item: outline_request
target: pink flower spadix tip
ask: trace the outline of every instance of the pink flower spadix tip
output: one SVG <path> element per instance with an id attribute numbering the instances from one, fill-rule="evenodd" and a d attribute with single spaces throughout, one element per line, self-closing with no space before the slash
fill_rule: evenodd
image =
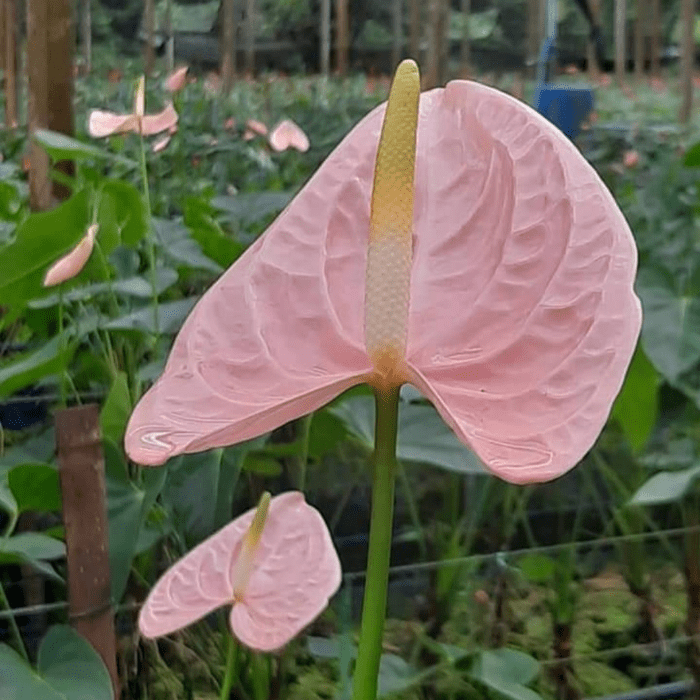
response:
<path id="1" fill-rule="evenodd" d="M 88 133 L 95 138 L 101 138 L 117 134 L 132 132 L 147 136 L 154 135 L 170 129 L 178 123 L 178 115 L 172 103 L 168 103 L 162 112 L 151 115 L 145 114 L 145 80 L 143 75 L 139 81 L 135 95 L 134 104 L 134 112 L 130 114 L 119 114 L 102 110 L 92 110 L 89 115 L 88 122 Z"/>
<path id="2" fill-rule="evenodd" d="M 445 421 L 497 476 L 522 484 L 555 478 L 575 465 L 593 444 L 619 391 L 640 331 L 641 309 L 632 287 L 636 269 L 636 249 L 628 225 L 602 181 L 570 141 L 533 109 L 505 94 L 473 82 L 457 81 L 418 96 L 418 68 L 410 61 L 400 65 L 388 101 L 365 117 L 332 153 L 293 202 L 202 298 L 179 333 L 163 374 L 135 408 L 126 433 L 126 450 L 135 461 L 154 466 L 181 452 L 194 452 L 246 440 L 319 408 L 352 386 L 365 381 L 376 388 L 410 382 L 432 402 Z"/>
<path id="3" fill-rule="evenodd" d="M 287 119 L 278 124 L 269 135 L 269 142 L 274 151 L 281 152 L 293 147 L 300 152 L 304 152 L 308 151 L 310 145 L 307 135 L 296 123 L 291 120 Z"/>
<path id="4" fill-rule="evenodd" d="M 94 247 L 94 242 L 99 228 L 99 224 L 93 224 L 89 226 L 85 235 L 71 251 L 59 259 L 49 268 L 44 277 L 43 286 L 47 287 L 57 285 L 74 277 L 80 273 L 89 259 Z"/>
<path id="5" fill-rule="evenodd" d="M 143 635 L 150 638 L 166 635 L 200 619 L 221 606 L 232 605 L 230 620 L 232 632 L 245 645 L 260 651 L 273 651 L 283 646 L 298 634 L 324 610 L 341 581 L 340 563 L 327 528 L 320 514 L 305 502 L 301 492 L 288 492 L 271 499 L 269 494 L 264 494 L 258 507 L 244 514 L 202 543 L 171 567 L 155 585 L 140 612 L 139 627 Z"/>

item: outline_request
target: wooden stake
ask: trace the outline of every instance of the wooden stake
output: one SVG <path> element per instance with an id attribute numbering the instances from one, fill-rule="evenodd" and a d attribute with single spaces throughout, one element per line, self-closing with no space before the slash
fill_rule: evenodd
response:
<path id="1" fill-rule="evenodd" d="M 528 22 L 527 45 L 528 49 L 527 60 L 527 73 L 530 77 L 534 77 L 536 69 L 540 48 L 542 27 L 541 28 L 540 0 L 528 0 L 527 6 L 528 12 Z"/>
<path id="2" fill-rule="evenodd" d="M 615 0 L 615 63 L 616 79 L 620 88 L 623 85 L 625 76 L 627 43 L 626 32 L 626 0 Z"/>
<path id="3" fill-rule="evenodd" d="M 93 404 L 61 410 L 56 415 L 56 433 L 63 506 L 63 517 L 67 550 L 69 613 L 72 625 L 94 648 L 101 657 L 109 672 L 115 692 L 115 697 L 119 697 L 119 682 L 116 666 L 116 642 L 111 596 L 104 465 L 100 432 L 98 407 Z"/>
<path id="4" fill-rule="evenodd" d="M 249 78 L 253 78 L 255 74 L 255 17 L 256 9 L 255 0 L 247 0 L 246 7 L 246 20 L 245 24 L 246 36 L 245 67 L 246 74 Z"/>
<path id="5" fill-rule="evenodd" d="M 403 5 L 402 0 L 392 0 L 392 32 L 393 36 L 392 53 L 392 73 L 401 60 L 403 49 Z"/>
<path id="6" fill-rule="evenodd" d="M 422 3 L 417 0 L 409 0 L 409 57 L 420 63 L 420 50 L 422 21 Z"/>
<path id="7" fill-rule="evenodd" d="M 234 0 L 223 0 L 223 10 L 221 38 L 221 66 L 222 86 L 224 93 L 229 93 L 233 87 L 235 76 L 236 45 L 235 40 L 236 31 L 235 10 Z"/>
<path id="8" fill-rule="evenodd" d="M 692 77 L 694 60 L 694 22 L 695 0 L 681 0 L 681 23 L 682 29 L 681 52 L 681 81 L 682 101 L 679 115 L 679 119 L 682 124 L 686 124 L 690 118 L 692 105 L 693 89 Z"/>
<path id="9" fill-rule="evenodd" d="M 331 36 L 331 0 L 321 0 L 320 13 L 320 70 L 322 75 L 328 77 L 330 72 Z"/>
<path id="10" fill-rule="evenodd" d="M 154 44 L 155 24 L 155 0 L 145 0 L 144 13 L 144 29 L 145 33 L 144 56 L 144 69 L 145 75 L 150 77 L 154 69 L 155 63 L 155 48 Z"/>
<path id="11" fill-rule="evenodd" d="M 348 0 L 336 0 L 336 70 L 339 75 L 345 75 L 348 69 L 349 55 L 349 25 Z"/>
<path id="12" fill-rule="evenodd" d="M 17 74 L 17 23 L 16 0 L 5 0 L 3 5 L 5 38 L 4 44 L 5 92 L 5 123 L 8 128 L 16 128 L 18 124 Z"/>

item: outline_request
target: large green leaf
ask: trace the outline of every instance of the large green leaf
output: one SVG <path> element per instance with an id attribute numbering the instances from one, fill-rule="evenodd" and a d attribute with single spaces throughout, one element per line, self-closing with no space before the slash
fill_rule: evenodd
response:
<path id="1" fill-rule="evenodd" d="M 700 464 L 680 471 L 669 471 L 661 472 L 653 476 L 640 487 L 632 498 L 632 503 L 639 505 L 656 505 L 678 501 L 688 493 L 700 474 Z"/>
<path id="2" fill-rule="evenodd" d="M 160 303 L 157 308 L 158 318 L 158 329 L 161 334 L 174 334 L 178 332 L 188 314 L 199 299 L 197 296 L 170 302 Z M 115 319 L 105 324 L 105 328 L 110 330 L 155 332 L 155 320 L 152 306 L 148 306 Z"/>
<path id="3" fill-rule="evenodd" d="M 88 158 L 107 159 L 117 160 L 128 165 L 137 166 L 136 162 L 98 147 L 92 144 L 83 142 L 61 133 L 45 129 L 39 129 L 34 132 L 33 139 L 42 146 L 55 161 L 66 160 L 79 160 Z"/>
<path id="4" fill-rule="evenodd" d="M 153 218 L 152 222 L 156 236 L 160 244 L 164 255 L 177 266 L 193 269 L 202 269 L 217 274 L 222 272 L 223 268 L 203 253 L 201 248 L 192 237 L 190 232 L 181 221 Z"/>
<path id="5" fill-rule="evenodd" d="M 426 670 L 419 671 L 410 665 L 403 659 L 395 654 L 386 653 L 381 656 L 380 661 L 377 692 L 377 697 L 381 698 L 404 692 L 414 686 L 423 681 L 426 675 Z"/>
<path id="6" fill-rule="evenodd" d="M 132 407 L 128 384 L 127 375 L 123 372 L 118 372 L 114 379 L 111 387 L 100 413 L 100 424 L 103 437 L 110 439 L 116 444 L 121 444 L 128 419 L 131 413 Z"/>
<path id="7" fill-rule="evenodd" d="M 114 695 L 107 669 L 99 656 L 89 643 L 70 627 L 63 625 L 57 625 L 50 628 L 40 645 L 36 670 L 31 668 L 9 645 L 0 644 L 0 697 L 5 700 L 113 700 Z"/>
<path id="8" fill-rule="evenodd" d="M 400 402 L 397 455 L 400 460 L 429 464 L 460 473 L 485 473 L 485 469 L 475 455 L 463 445 L 446 425 L 431 405 Z M 345 425 L 370 452 L 374 447 L 374 399 L 368 396 L 355 396 L 344 400 L 330 410 L 335 415 L 344 421 Z"/>
<path id="9" fill-rule="evenodd" d="M 206 255 L 224 268 L 230 266 L 240 255 L 244 251 L 244 246 L 225 233 L 219 225 L 216 219 L 217 210 L 205 199 L 201 196 L 196 197 L 192 196 L 185 200 L 184 221 L 191 232 L 193 237 L 199 244 Z"/>
<path id="10" fill-rule="evenodd" d="M 282 210 L 290 201 L 294 193 L 288 192 L 273 192 L 241 193 L 232 196 L 226 195 L 215 197 L 212 201 L 213 206 L 222 211 L 231 220 L 244 225 L 252 223 Z"/>
<path id="11" fill-rule="evenodd" d="M 61 582 L 61 578 L 48 562 L 65 556 L 65 545 L 61 542 L 44 534 L 35 532 L 25 532 L 0 540 L 0 564 L 28 564 L 44 575 Z"/>
<path id="12" fill-rule="evenodd" d="M 526 686 L 532 682 L 539 672 L 539 664 L 534 658 L 522 652 L 510 649 L 503 648 L 499 649 L 482 651 L 476 658 L 470 672 L 472 678 L 482 683 L 500 695 L 511 700 L 541 700 L 541 696 Z"/>
<path id="13" fill-rule="evenodd" d="M 31 214 L 23 223 L 18 226 L 15 238 L 11 243 L 0 248 L 0 296 L 3 306 L 10 307 L 24 304 L 27 300 L 45 292 L 42 285 L 44 275 L 51 264 L 71 249 L 83 236 L 90 222 L 90 195 L 86 189 L 75 194 L 68 200 L 52 211 Z"/>
<path id="14" fill-rule="evenodd" d="M 8 485 L 14 497 L 19 512 L 32 511 L 55 512 L 61 510 L 62 506 L 58 469 L 48 464 L 23 464 L 12 468 L 7 475 Z"/>
<path id="15" fill-rule="evenodd" d="M 661 267 L 647 267 L 640 269 L 637 282 L 637 288 L 643 304 L 644 318 L 642 333 L 642 341 L 645 353 L 659 372 L 671 383 L 676 382 L 682 374 L 700 362 L 700 297 L 693 285 L 688 285 L 688 289 L 681 291 L 672 275 Z"/>
<path id="16" fill-rule="evenodd" d="M 618 421 L 634 450 L 639 451 L 644 447 L 655 425 L 658 412 L 658 394 L 660 378 L 654 367 L 647 358 L 639 344 L 634 355 L 624 383 L 622 389 L 615 402 L 612 411 L 612 417 Z"/>
<path id="17" fill-rule="evenodd" d="M 120 180 L 109 179 L 102 181 L 102 188 L 100 194 L 100 206 L 109 201 L 115 224 L 118 230 L 118 240 L 121 244 L 131 247 L 136 246 L 145 236 L 147 229 L 147 214 L 141 194 L 131 183 Z"/>

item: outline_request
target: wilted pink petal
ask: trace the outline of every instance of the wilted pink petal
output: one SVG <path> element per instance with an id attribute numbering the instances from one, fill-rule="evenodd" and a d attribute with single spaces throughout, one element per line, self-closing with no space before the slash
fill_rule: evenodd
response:
<path id="1" fill-rule="evenodd" d="M 101 138 L 112 135 L 124 133 L 131 131 L 136 131 L 138 127 L 138 118 L 132 114 L 122 115 L 107 111 L 99 110 L 91 110 L 88 121 L 88 133 L 95 138 Z"/>
<path id="2" fill-rule="evenodd" d="M 296 123 L 288 119 L 282 121 L 272 132 L 269 137 L 269 141 L 272 148 L 276 151 L 280 152 L 290 148 L 294 148 L 301 152 L 306 152 L 309 148 L 309 142 L 308 138 L 304 132 Z"/>
<path id="3" fill-rule="evenodd" d="M 413 250 L 404 377 L 427 396 L 460 439 L 498 476 L 516 483 L 550 480 L 574 466 L 591 447 L 607 418 L 613 398 L 620 388 L 640 330 L 641 308 L 632 288 L 636 267 L 636 250 L 628 225 L 602 181 L 569 140 L 531 108 L 499 91 L 471 82 L 456 81 L 420 96 L 416 157 Z M 177 337 L 163 375 L 136 407 L 127 429 L 126 448 L 132 459 L 143 464 L 160 464 L 172 455 L 223 446 L 250 439 L 322 406 L 345 390 L 372 377 L 375 369 L 366 349 L 364 306 L 371 195 L 377 147 L 385 106 L 378 107 L 353 129 L 284 212 L 212 287 L 193 310 Z"/>
<path id="4" fill-rule="evenodd" d="M 87 230 L 86 234 L 72 250 L 53 264 L 46 273 L 43 284 L 46 287 L 57 285 L 70 279 L 79 274 L 87 262 L 93 250 L 95 237 L 98 230 L 98 224 L 93 224 Z"/>
<path id="5" fill-rule="evenodd" d="M 247 646 L 260 651 L 273 651 L 283 646 L 298 634 L 324 610 L 341 581 L 340 563 L 327 528 L 320 514 L 305 502 L 301 492 L 287 492 L 272 499 L 257 551 L 253 569 L 241 599 L 234 602 L 234 573 L 243 538 L 251 524 L 256 510 L 249 511 L 209 538 L 172 566 L 156 584 L 140 612 L 139 627 L 144 636 L 151 638 L 169 634 L 198 620 L 219 607 L 233 603 L 230 619 L 233 634 Z"/>
<path id="6" fill-rule="evenodd" d="M 172 136 L 168 134 L 158 139 L 153 143 L 152 148 L 152 152 L 157 153 L 163 151 L 167 146 L 171 140 Z"/>
<path id="7" fill-rule="evenodd" d="M 178 115 L 172 103 L 169 103 L 162 112 L 152 115 L 146 115 L 142 118 L 141 133 L 146 136 L 154 135 L 164 131 L 172 129 L 178 123 Z"/>
<path id="8" fill-rule="evenodd" d="M 178 92 L 186 86 L 187 82 L 187 78 L 188 66 L 183 66 L 170 74 L 165 81 L 166 90 L 172 93 Z"/>

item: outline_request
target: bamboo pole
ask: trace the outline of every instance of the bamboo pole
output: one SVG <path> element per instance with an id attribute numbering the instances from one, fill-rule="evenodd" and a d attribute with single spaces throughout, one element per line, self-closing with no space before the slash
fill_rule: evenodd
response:
<path id="1" fill-rule="evenodd" d="M 323 76 L 328 77 L 330 73 L 331 37 L 331 0 L 321 0 L 320 13 L 320 71 Z"/>
<path id="2" fill-rule="evenodd" d="M 681 55 L 681 83 L 682 101 L 679 115 L 679 119 L 682 124 L 686 124 L 690 118 L 692 106 L 693 89 L 692 76 L 694 60 L 694 38 L 693 34 L 694 26 L 695 0 L 681 0 L 681 20 L 682 32 Z"/>
<path id="3" fill-rule="evenodd" d="M 234 0 L 223 0 L 223 11 L 221 33 L 221 65 L 222 87 L 224 93 L 228 94 L 234 85 L 235 71 L 236 47 L 235 40 L 236 29 Z"/>
<path id="4" fill-rule="evenodd" d="M 646 4 L 648 0 L 635 0 L 636 4 L 635 33 L 635 48 L 634 46 L 635 56 L 634 60 L 635 66 L 635 78 L 637 82 L 641 82 L 644 75 L 645 49 L 646 19 Z"/>
<path id="5" fill-rule="evenodd" d="M 471 0 L 461 0 L 460 5 L 460 9 L 462 16 L 462 20 L 464 24 L 460 47 L 460 77 L 465 78 L 470 76 L 471 51 L 470 36 L 470 28 Z"/>
<path id="6" fill-rule="evenodd" d="M 348 72 L 349 54 L 349 21 L 348 0 L 336 0 L 336 70 L 339 75 L 344 75 Z"/>
<path id="7" fill-rule="evenodd" d="M 146 76 L 151 76 L 154 69 L 155 61 L 155 48 L 154 44 L 155 22 L 155 0 L 145 0 L 144 13 L 144 29 L 145 33 L 144 56 L 144 71 Z"/>
<path id="8" fill-rule="evenodd" d="M 111 599 L 111 585 L 104 463 L 99 425 L 98 407 L 93 404 L 61 410 L 56 415 L 56 431 L 67 555 L 69 614 L 72 626 L 92 645 L 106 665 L 115 691 L 115 697 L 119 697 L 119 681 L 116 665 L 116 645 L 114 621 Z"/>
<path id="9" fill-rule="evenodd" d="M 409 0 L 409 57 L 420 63 L 420 50 L 422 21 L 422 3 L 417 0 Z"/>
<path id="10" fill-rule="evenodd" d="M 255 74 L 255 15 L 256 11 L 255 0 L 247 0 L 246 5 L 246 14 L 245 29 L 246 37 L 245 60 L 245 70 L 246 74 L 249 78 L 253 78 Z"/>
<path id="11" fill-rule="evenodd" d="M 401 60 L 403 49 L 403 5 L 402 0 L 392 0 L 392 32 L 393 36 L 392 55 L 392 73 Z"/>
<path id="12" fill-rule="evenodd" d="M 615 0 L 615 65 L 616 79 L 619 86 L 623 86 L 625 75 L 627 39 L 626 34 L 626 0 Z"/>
<path id="13" fill-rule="evenodd" d="M 8 128 L 16 128 L 18 123 L 17 70 L 17 15 L 16 0 L 4 0 L 3 8 L 5 37 L 4 46 L 5 92 L 5 123 Z"/>

